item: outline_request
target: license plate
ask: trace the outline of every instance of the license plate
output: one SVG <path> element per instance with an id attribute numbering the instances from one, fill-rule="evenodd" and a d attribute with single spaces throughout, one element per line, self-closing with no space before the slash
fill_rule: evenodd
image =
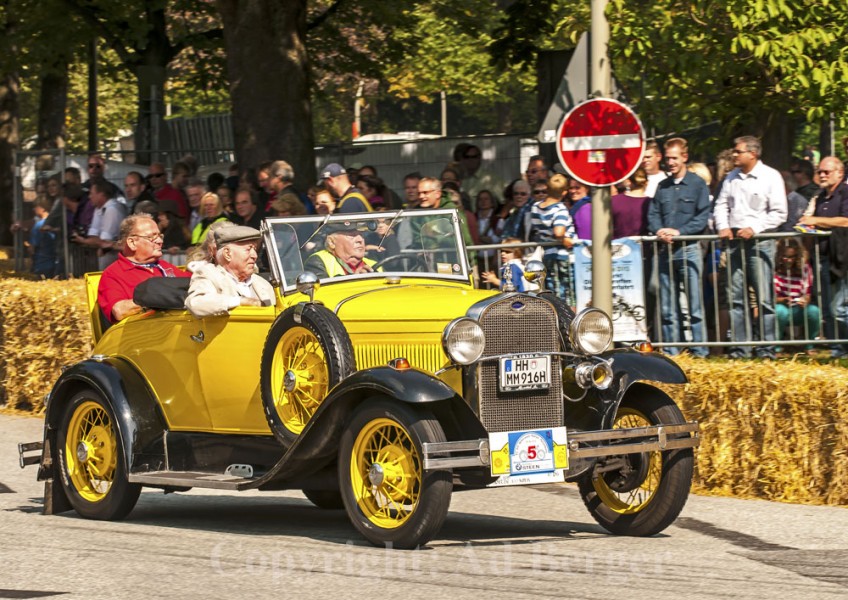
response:
<path id="1" fill-rule="evenodd" d="M 567 436 L 565 426 L 556 428 L 507 432 L 498 432 L 489 434 L 491 474 L 499 479 L 490 486 L 534 484 L 564 481 L 564 470 L 568 468 Z"/>
<path id="2" fill-rule="evenodd" d="M 531 356 L 516 356 L 499 359 L 499 391 L 517 391 L 539 389 L 546 389 L 550 387 L 551 378 L 550 355 L 535 355 Z"/>

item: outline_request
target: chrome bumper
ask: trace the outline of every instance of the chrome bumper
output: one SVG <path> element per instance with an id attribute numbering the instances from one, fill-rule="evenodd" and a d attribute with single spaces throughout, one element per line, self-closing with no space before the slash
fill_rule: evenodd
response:
<path id="1" fill-rule="evenodd" d="M 619 455 L 697 447 L 700 443 L 699 426 L 697 422 L 688 422 L 683 424 L 652 426 L 648 427 L 581 432 L 568 432 L 568 458 L 596 458 Z M 489 467 L 491 458 L 489 440 L 485 438 L 472 440 L 426 443 L 422 444 L 424 470 L 431 470 L 476 467 Z"/>

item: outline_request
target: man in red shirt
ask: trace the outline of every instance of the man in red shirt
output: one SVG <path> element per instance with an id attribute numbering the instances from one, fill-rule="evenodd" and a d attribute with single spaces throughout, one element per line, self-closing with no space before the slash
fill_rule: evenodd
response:
<path id="1" fill-rule="evenodd" d="M 104 315 L 110 323 L 115 323 L 131 315 L 141 312 L 141 307 L 133 301 L 133 292 L 138 284 L 152 277 L 191 277 L 190 273 L 185 272 L 171 264 L 161 260 L 163 237 L 156 223 L 148 214 L 138 214 L 125 218 L 121 225 L 120 236 L 123 247 L 118 259 L 103 272 L 98 286 L 98 303 Z"/>

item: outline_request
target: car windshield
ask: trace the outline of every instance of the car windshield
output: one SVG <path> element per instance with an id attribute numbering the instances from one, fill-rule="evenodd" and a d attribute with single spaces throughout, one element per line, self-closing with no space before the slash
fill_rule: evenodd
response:
<path id="1" fill-rule="evenodd" d="M 382 277 L 389 275 L 434 278 L 469 281 L 469 268 L 456 211 L 443 209 L 395 211 L 317 216 L 267 218 L 263 225 L 263 234 L 274 276 L 285 292 L 294 290 L 297 276 L 307 270 L 315 272 L 324 283 L 333 283 L 352 279 Z"/>

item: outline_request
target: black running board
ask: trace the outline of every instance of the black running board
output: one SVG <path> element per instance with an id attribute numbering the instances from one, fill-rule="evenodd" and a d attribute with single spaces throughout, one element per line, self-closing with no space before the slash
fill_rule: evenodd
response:
<path id="1" fill-rule="evenodd" d="M 201 488 L 238 491 L 245 489 L 252 482 L 256 479 L 224 474 L 204 472 L 174 471 L 156 471 L 158 472 L 136 473 L 130 474 L 128 478 L 129 482 L 147 486 L 175 488 Z"/>

